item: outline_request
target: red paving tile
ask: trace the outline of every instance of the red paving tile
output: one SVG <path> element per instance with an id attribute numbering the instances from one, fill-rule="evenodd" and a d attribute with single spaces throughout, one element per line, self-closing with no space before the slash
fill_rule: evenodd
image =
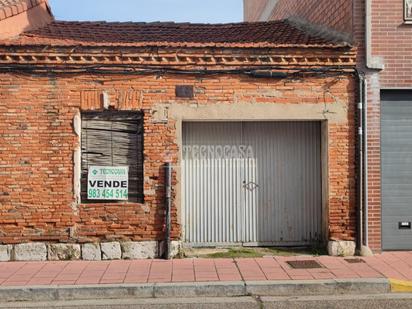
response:
<path id="1" fill-rule="evenodd" d="M 120 279 L 109 279 L 105 280 L 105 279 L 100 280 L 99 284 L 120 284 L 124 283 L 124 279 L 122 278 L 118 278 Z"/>
<path id="2" fill-rule="evenodd" d="M 6 280 L 7 281 L 13 281 L 22 282 L 27 281 L 31 279 L 31 276 L 29 275 L 15 275 L 17 276 L 13 276 Z"/>
<path id="3" fill-rule="evenodd" d="M 267 279 L 256 260 L 254 259 L 244 258 L 246 259 L 237 259 L 235 260 L 242 277 L 245 281 L 267 280 Z"/>
<path id="4" fill-rule="evenodd" d="M 143 272 L 148 273 L 150 269 L 152 264 L 152 260 L 132 260 L 130 266 L 128 270 L 129 274 L 131 272 L 135 273 L 136 272 L 140 273 Z"/>
<path id="5" fill-rule="evenodd" d="M 358 279 L 361 277 L 355 273 L 351 273 L 335 271 L 333 273 L 337 279 Z"/>
<path id="6" fill-rule="evenodd" d="M 165 282 L 178 282 L 237 281 L 248 280 L 252 281 L 265 280 L 314 280 L 340 278 L 379 278 L 384 277 L 405 280 L 412 280 L 412 252 L 386 252 L 380 255 L 362 258 L 366 263 L 349 263 L 342 258 L 325 256 L 315 257 L 308 256 L 288 257 L 277 257 L 226 259 L 186 259 L 169 261 L 157 260 L 98 261 L 94 262 L 84 261 L 58 262 L 16 262 L 0 263 L 0 286 L 50 285 L 75 285 L 130 283 Z M 315 269 L 294 269 L 286 262 L 292 260 L 301 260 L 309 259 L 318 261 L 325 268 Z"/>
<path id="7" fill-rule="evenodd" d="M 2 286 L 25 286 L 27 282 L 28 281 L 6 281 L 2 283 Z"/>
<path id="8" fill-rule="evenodd" d="M 128 270 L 130 266 L 131 262 L 129 261 L 122 261 L 118 260 L 120 261 L 111 261 L 107 268 L 106 272 L 111 273 L 126 273 Z"/>
<path id="9" fill-rule="evenodd" d="M 234 260 L 230 259 L 217 259 L 214 261 L 218 277 L 220 281 L 240 281 L 243 279 L 242 278 L 239 272 L 236 264 Z"/>
<path id="10" fill-rule="evenodd" d="M 194 259 L 193 262 L 195 278 L 195 280 L 200 282 L 211 281 L 219 281 L 219 279 L 216 268 L 215 263 L 213 259 Z"/>
<path id="11" fill-rule="evenodd" d="M 282 273 L 265 273 L 267 280 L 291 280 L 290 276 L 284 272 Z"/>
<path id="12" fill-rule="evenodd" d="M 236 274 L 219 274 L 219 281 L 241 281 L 242 279 L 240 275 Z"/>
<path id="13" fill-rule="evenodd" d="M 333 274 L 329 273 L 313 273 L 312 275 L 314 279 L 332 279 L 336 278 Z"/>
<path id="14" fill-rule="evenodd" d="M 26 285 L 34 285 L 32 286 L 41 285 L 50 285 L 52 283 L 53 279 L 51 278 L 34 278 L 30 280 L 29 280 Z"/>
<path id="15" fill-rule="evenodd" d="M 149 273 L 148 282 L 171 282 L 172 274 L 172 261 L 156 260 L 154 260 L 151 265 Z"/>
<path id="16" fill-rule="evenodd" d="M 172 281 L 175 282 L 186 282 L 195 281 L 195 276 L 193 272 L 189 273 L 173 273 L 172 276 Z"/>
<path id="17" fill-rule="evenodd" d="M 76 282 L 74 280 L 56 281 L 56 280 L 51 283 L 54 285 L 75 285 Z"/>
<path id="18" fill-rule="evenodd" d="M 292 275 L 290 276 L 292 280 L 313 280 L 314 278 L 312 276 L 308 275 Z"/>
<path id="19" fill-rule="evenodd" d="M 148 282 L 147 277 L 140 277 L 126 276 L 124 280 L 124 283 L 133 284 L 146 283 Z"/>
<path id="20" fill-rule="evenodd" d="M 131 261 L 131 263 L 123 283 L 146 283 L 148 280 L 149 275 L 152 263 L 152 261 L 150 260 L 134 260 L 136 261 Z"/>

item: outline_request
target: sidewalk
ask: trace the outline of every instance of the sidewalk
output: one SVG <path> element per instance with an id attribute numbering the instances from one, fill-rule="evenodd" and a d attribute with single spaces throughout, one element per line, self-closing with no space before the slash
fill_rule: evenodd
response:
<path id="1" fill-rule="evenodd" d="M 387 252 L 371 257 L 363 257 L 352 263 L 348 262 L 349 258 L 323 256 L 317 257 L 306 256 L 288 257 L 277 257 L 226 259 L 178 259 L 170 261 L 158 260 L 82 261 L 40 262 L 12 262 L 0 263 L 0 283 L 2 287 L 10 286 L 75 285 L 122 284 L 161 283 L 229 282 L 266 281 L 344 279 L 367 279 L 386 278 L 402 280 L 412 280 L 412 252 Z M 321 264 L 322 268 L 304 269 L 294 269 L 286 262 L 296 260 L 314 260 Z"/>

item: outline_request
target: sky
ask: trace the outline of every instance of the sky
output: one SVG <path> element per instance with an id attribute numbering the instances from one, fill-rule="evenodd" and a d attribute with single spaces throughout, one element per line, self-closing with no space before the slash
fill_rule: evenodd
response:
<path id="1" fill-rule="evenodd" d="M 102 21 L 127 21 L 142 22 L 165 21 L 203 23 L 216 23 L 239 22 L 243 20 L 243 0 L 49 0 L 54 15 L 57 20 Z"/>

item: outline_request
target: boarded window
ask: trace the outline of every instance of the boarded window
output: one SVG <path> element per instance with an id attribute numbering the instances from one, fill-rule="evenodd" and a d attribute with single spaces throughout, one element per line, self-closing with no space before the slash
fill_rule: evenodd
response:
<path id="1" fill-rule="evenodd" d="M 82 133 L 81 137 L 82 155 L 81 190 L 81 196 L 82 202 L 97 202 L 87 199 L 87 182 L 88 170 L 90 166 L 129 166 L 129 180 L 128 201 L 143 203 L 143 114 L 139 112 L 115 111 L 105 111 L 103 112 L 88 112 L 82 113 Z"/>

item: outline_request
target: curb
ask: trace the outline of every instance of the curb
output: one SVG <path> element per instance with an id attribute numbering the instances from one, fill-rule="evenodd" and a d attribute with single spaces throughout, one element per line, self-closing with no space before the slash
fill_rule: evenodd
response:
<path id="1" fill-rule="evenodd" d="M 389 279 L 389 280 L 391 287 L 391 292 L 412 292 L 412 281 L 406 281 L 394 279 Z"/>
<path id="2" fill-rule="evenodd" d="M 50 308 L 54 309 L 58 308 L 63 309 L 75 308 L 84 309 L 106 309 L 110 308 L 133 309 L 191 309 L 207 308 L 212 309 L 224 308 L 227 309 L 262 309 L 262 307 L 258 300 L 252 297 L 221 297 L 217 298 L 171 298 L 129 299 L 82 300 L 72 301 L 31 302 L 22 302 L 4 303 L 0 302 L 0 309 L 26 309 L 31 308 L 36 309 L 43 308 Z"/>
<path id="3" fill-rule="evenodd" d="M 261 308 L 281 309 L 290 308 L 298 309 L 300 308 L 304 309 L 313 308 L 323 309 L 338 308 L 342 309 L 345 308 L 357 309 L 374 308 L 411 308 L 412 298 L 412 294 L 408 293 L 390 293 L 386 294 L 345 295 L 302 296 L 290 297 L 261 297 L 260 299 L 262 306 Z"/>
<path id="4" fill-rule="evenodd" d="M 390 285 L 388 279 L 335 279 L 331 280 L 307 280 L 285 281 L 270 281 L 246 282 L 246 290 L 248 295 L 267 296 L 291 296 L 302 295 L 306 296 L 317 295 L 333 295 L 348 294 L 352 295 L 367 294 L 381 294 L 390 292 Z"/>
<path id="5" fill-rule="evenodd" d="M 228 282 L 170 283 L 128 284 L 104 285 L 46 286 L 0 287 L 0 299 L 4 302 L 19 302 L 34 301 L 38 302 L 57 301 L 66 301 L 100 299 L 105 299 L 176 298 L 183 297 L 187 298 L 204 297 L 226 297 L 257 296 L 285 296 L 308 295 L 341 295 L 382 294 L 391 292 L 391 285 L 388 279 L 363 279 L 341 280 L 296 281 L 272 281 L 252 282 L 248 281 Z"/>

